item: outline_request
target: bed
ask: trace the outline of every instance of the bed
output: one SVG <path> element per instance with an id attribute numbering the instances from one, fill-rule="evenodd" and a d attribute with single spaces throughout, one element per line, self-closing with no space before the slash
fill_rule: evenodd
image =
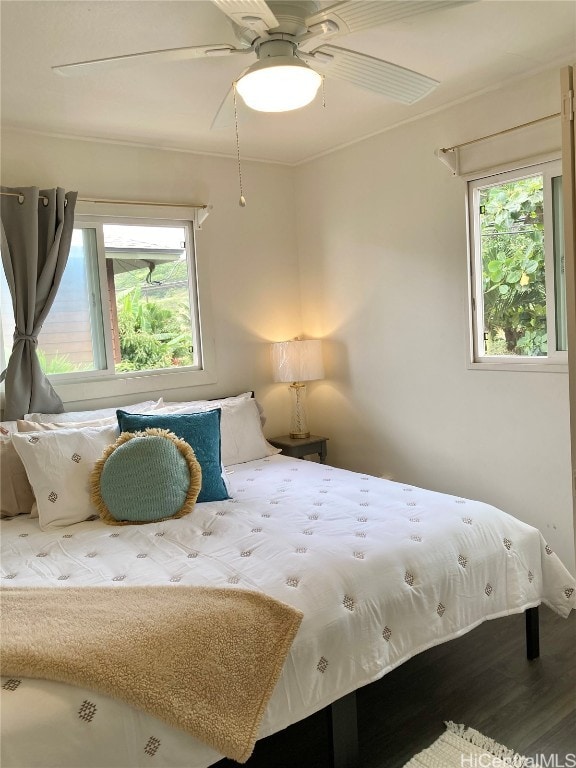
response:
<path id="1" fill-rule="evenodd" d="M 142 587 L 162 587 L 172 590 L 205 587 L 262 593 L 298 610 L 303 616 L 257 729 L 261 739 L 330 705 L 346 702 L 356 689 L 378 679 L 419 652 L 466 633 L 486 620 L 527 611 L 533 625 L 535 609 L 542 603 L 564 617 L 576 606 L 576 583 L 538 530 L 485 503 L 279 455 L 267 444 L 264 456 L 226 465 L 225 474 L 230 498 L 197 504 L 190 515 L 147 525 L 112 527 L 95 518 L 44 531 L 29 513 L 2 520 L 2 584 L 4 589 L 43 588 L 58 590 L 98 587 L 120 590 Z M 221 760 L 222 754 L 189 733 L 103 692 L 55 681 L 9 675 L 2 678 L 2 768 L 94 768 L 150 765 L 174 768 L 204 768 Z"/>

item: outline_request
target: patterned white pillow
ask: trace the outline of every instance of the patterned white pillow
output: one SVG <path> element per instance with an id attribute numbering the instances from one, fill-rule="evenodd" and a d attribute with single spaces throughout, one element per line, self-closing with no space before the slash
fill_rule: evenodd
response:
<path id="1" fill-rule="evenodd" d="M 119 431 L 118 425 L 80 429 L 64 429 L 53 431 L 18 433 L 12 434 L 12 442 L 23 463 L 36 499 L 40 529 L 45 530 L 63 527 L 86 520 L 98 512 L 90 500 L 90 475 L 95 463 L 102 455 L 106 447 L 117 439 Z"/>

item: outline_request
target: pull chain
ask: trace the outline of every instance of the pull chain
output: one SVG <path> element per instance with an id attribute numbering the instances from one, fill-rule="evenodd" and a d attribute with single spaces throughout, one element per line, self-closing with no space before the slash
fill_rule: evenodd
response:
<path id="1" fill-rule="evenodd" d="M 242 174 L 241 167 L 240 154 L 237 107 L 237 100 L 236 81 L 233 84 L 233 99 L 234 109 L 235 127 L 236 147 L 239 183 L 240 193 L 239 204 L 242 208 L 246 206 L 246 201 L 243 192 Z"/>

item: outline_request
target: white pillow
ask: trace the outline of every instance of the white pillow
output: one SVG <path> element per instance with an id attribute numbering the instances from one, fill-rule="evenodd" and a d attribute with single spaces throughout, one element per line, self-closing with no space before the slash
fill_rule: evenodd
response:
<path id="1" fill-rule="evenodd" d="M 253 392 L 247 392 L 236 396 L 209 400 L 200 400 L 184 402 L 164 402 L 162 407 L 177 407 L 190 406 L 194 408 L 206 405 L 213 408 L 219 407 L 222 405 L 231 405 L 243 400 L 255 400 L 257 406 L 262 428 L 267 420 L 259 401 L 254 398 Z"/>
<path id="2" fill-rule="evenodd" d="M 40 423 L 54 423 L 83 422 L 116 417 L 116 410 L 121 409 L 130 413 L 145 413 L 156 410 L 164 405 L 162 398 L 158 400 L 150 400 L 126 406 L 115 406 L 117 407 L 94 410 L 67 412 L 56 414 L 31 413 L 24 416 L 24 420 Z"/>
<path id="3" fill-rule="evenodd" d="M 277 454 L 280 450 L 271 445 L 265 438 L 262 429 L 259 410 L 255 400 L 251 398 L 232 404 L 222 404 L 221 409 L 221 438 L 222 462 L 225 467 L 258 459 Z"/>
<path id="4" fill-rule="evenodd" d="M 36 499 L 40 529 L 45 530 L 63 527 L 83 521 L 98 513 L 90 500 L 90 475 L 95 463 L 102 455 L 106 447 L 117 439 L 119 430 L 117 426 L 110 426 L 12 434 L 12 442 L 23 463 Z"/>
<path id="5" fill-rule="evenodd" d="M 195 401 L 170 405 L 158 409 L 155 413 L 190 413 L 221 408 L 221 452 L 222 464 L 226 467 L 234 464 L 243 463 L 275 454 L 281 452 L 269 444 L 263 435 L 259 412 L 256 402 L 250 393 L 236 397 L 209 401 Z"/>
<path id="6" fill-rule="evenodd" d="M 207 400 L 199 400 L 179 402 L 175 401 L 169 402 L 165 402 L 158 408 L 177 409 L 189 406 L 192 410 L 188 412 L 195 412 L 206 407 L 213 409 L 226 405 L 233 405 L 245 400 L 254 399 L 251 391 L 234 396 Z M 174 412 L 172 409 L 164 412 Z"/>
<path id="7" fill-rule="evenodd" d="M 51 431 L 65 429 L 79 429 L 103 426 L 116 426 L 118 422 L 116 415 L 111 417 L 80 422 L 38 422 L 26 420 L 17 420 L 17 432 L 21 433 L 24 432 Z"/>

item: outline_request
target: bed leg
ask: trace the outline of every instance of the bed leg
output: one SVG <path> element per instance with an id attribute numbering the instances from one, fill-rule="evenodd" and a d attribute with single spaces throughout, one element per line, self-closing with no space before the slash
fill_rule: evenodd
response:
<path id="1" fill-rule="evenodd" d="M 538 607 L 528 608 L 525 612 L 526 622 L 526 647 L 528 660 L 533 660 L 539 657 L 539 618 Z"/>
<path id="2" fill-rule="evenodd" d="M 359 765 L 356 694 L 353 692 L 332 703 L 330 707 L 332 762 L 332 768 L 355 768 Z"/>

